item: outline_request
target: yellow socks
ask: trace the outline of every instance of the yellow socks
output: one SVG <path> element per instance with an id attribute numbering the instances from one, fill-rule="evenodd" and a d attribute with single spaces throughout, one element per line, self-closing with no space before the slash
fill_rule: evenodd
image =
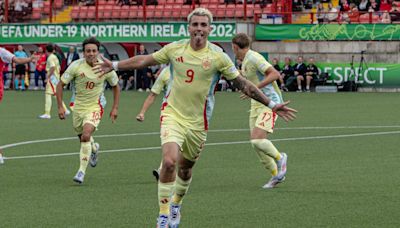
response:
<path id="1" fill-rule="evenodd" d="M 159 182 L 158 185 L 158 195 L 160 211 L 159 215 L 160 214 L 169 215 L 169 214 L 170 208 L 169 210 L 170 204 L 170 198 L 174 189 L 174 182 L 165 183 Z"/>
<path id="2" fill-rule="evenodd" d="M 260 161 L 263 165 L 265 169 L 269 170 L 272 176 L 276 176 L 278 172 L 277 166 L 275 160 L 269 156 L 267 155 L 262 151 L 258 149 L 254 148 L 260 160 Z"/>
<path id="3" fill-rule="evenodd" d="M 49 94 L 45 94 L 45 112 L 44 114 L 50 115 L 51 111 L 52 103 L 52 98 L 53 96 Z M 65 110 L 67 111 L 67 108 L 64 102 L 62 103 Z"/>
<path id="4" fill-rule="evenodd" d="M 82 171 L 84 174 L 86 171 L 86 169 L 89 162 L 91 150 L 91 143 L 89 142 L 81 142 L 80 157 L 80 166 L 79 171 Z"/>
<path id="5" fill-rule="evenodd" d="M 275 161 L 277 161 L 281 159 L 281 155 L 274 145 L 267 139 L 252 139 L 251 142 L 253 148 L 256 148 L 262 151 L 267 155 L 275 159 Z"/>
<path id="6" fill-rule="evenodd" d="M 175 192 L 172 201 L 175 204 L 181 204 L 184 196 L 187 192 L 189 188 L 192 179 L 191 177 L 188 181 L 182 180 L 177 174 L 175 184 Z"/>
<path id="7" fill-rule="evenodd" d="M 52 95 L 48 94 L 45 94 L 45 114 L 50 115 L 51 108 L 52 104 Z"/>

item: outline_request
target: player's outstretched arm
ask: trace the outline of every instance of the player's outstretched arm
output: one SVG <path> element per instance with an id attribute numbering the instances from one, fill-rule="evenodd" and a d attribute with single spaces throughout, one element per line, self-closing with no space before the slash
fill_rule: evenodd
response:
<path id="1" fill-rule="evenodd" d="M 119 105 L 120 91 L 118 83 L 117 85 L 112 87 L 113 93 L 113 99 L 114 97 L 112 109 L 110 113 L 110 117 L 113 124 L 114 123 L 118 116 L 118 107 Z"/>
<path id="2" fill-rule="evenodd" d="M 13 62 L 17 64 L 25 64 L 31 62 L 35 62 L 37 60 L 33 54 L 31 57 L 27 58 L 21 58 L 15 57 L 13 58 Z"/>
<path id="3" fill-rule="evenodd" d="M 282 104 L 277 104 L 269 99 L 269 98 L 262 93 L 260 89 L 259 89 L 252 83 L 244 78 L 243 76 L 239 75 L 239 76 L 232 80 L 235 86 L 238 88 L 245 94 L 251 98 L 258 101 L 263 104 L 269 107 L 286 121 L 292 120 L 296 117 L 295 113 L 297 113 L 297 110 L 288 107 L 285 105 L 289 104 L 289 101 Z"/>
<path id="4" fill-rule="evenodd" d="M 61 120 L 64 120 L 65 118 L 65 111 L 62 100 L 63 100 L 63 87 L 66 85 L 61 81 L 58 82 L 56 89 L 56 94 L 58 110 L 58 115 Z"/>
<path id="5" fill-rule="evenodd" d="M 145 120 L 145 114 L 147 111 L 151 106 L 154 102 L 156 97 L 158 95 L 152 92 L 151 92 L 146 99 L 143 104 L 141 110 L 137 116 L 136 115 L 136 120 L 142 122 Z"/>
<path id="6" fill-rule="evenodd" d="M 94 65 L 93 70 L 96 74 L 104 75 L 103 74 L 113 71 L 112 70 L 118 71 L 119 70 L 128 70 L 144 68 L 145 67 L 159 64 L 153 57 L 150 53 L 149 55 L 139 55 L 125 60 L 112 62 L 102 56 L 101 57 L 103 61 L 102 63 L 95 63 L 95 67 Z"/>

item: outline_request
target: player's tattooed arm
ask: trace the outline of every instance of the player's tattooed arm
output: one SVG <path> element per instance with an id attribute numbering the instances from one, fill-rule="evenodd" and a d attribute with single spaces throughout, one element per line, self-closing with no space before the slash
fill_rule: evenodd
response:
<path id="1" fill-rule="evenodd" d="M 269 105 L 270 99 L 263 94 L 261 90 L 256 87 L 253 83 L 249 81 L 245 78 L 243 76 L 239 75 L 239 76 L 232 80 L 234 84 L 234 86 L 240 90 L 246 95 L 251 98 L 258 101 L 263 104 L 267 106 Z"/>

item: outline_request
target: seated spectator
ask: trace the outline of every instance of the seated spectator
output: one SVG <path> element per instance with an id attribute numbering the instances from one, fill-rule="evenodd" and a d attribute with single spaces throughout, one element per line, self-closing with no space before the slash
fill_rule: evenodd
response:
<path id="1" fill-rule="evenodd" d="M 382 15 L 380 19 L 381 19 L 381 23 L 391 23 L 391 19 L 390 15 L 388 11 L 385 11 Z"/>
<path id="2" fill-rule="evenodd" d="M 361 0 L 361 1 L 358 7 L 358 10 L 362 12 L 367 12 L 369 8 L 371 5 L 369 1 L 367 0 Z"/>
<path id="3" fill-rule="evenodd" d="M 359 23 L 359 18 L 360 14 L 358 9 L 356 5 L 354 3 L 350 3 L 350 12 L 349 10 L 348 15 L 350 23 Z"/>
<path id="4" fill-rule="evenodd" d="M 376 0 L 370 0 L 371 4 L 368 10 L 368 12 L 378 12 L 380 8 L 378 7 L 380 7 L 378 3 L 377 4 Z"/>
<path id="5" fill-rule="evenodd" d="M 317 77 L 319 73 L 318 69 L 315 65 L 314 58 L 310 57 L 309 60 L 308 65 L 306 69 L 306 91 L 309 92 L 310 92 L 310 87 L 311 81 L 313 81 Z"/>
<path id="6" fill-rule="evenodd" d="M 392 4 L 392 7 L 389 13 L 392 23 L 394 21 L 399 21 L 400 19 L 400 11 L 397 6 L 396 4 Z"/>
<path id="7" fill-rule="evenodd" d="M 300 0 L 293 0 L 292 5 L 292 10 L 295 12 L 303 11 L 303 2 Z"/>
<path id="8" fill-rule="evenodd" d="M 347 0 L 340 0 L 339 4 L 339 8 L 340 12 L 346 12 L 350 10 L 350 8 L 349 4 Z"/>
<path id="9" fill-rule="evenodd" d="M 337 22 L 338 16 L 338 10 L 334 7 L 333 7 L 332 3 L 329 3 L 328 6 L 328 11 L 327 18 L 329 23 L 336 22 Z"/>
<path id="10" fill-rule="evenodd" d="M 306 77 L 306 74 L 307 68 L 303 61 L 303 57 L 302 56 L 298 56 L 297 60 L 297 64 L 294 67 L 294 75 L 296 76 L 297 82 L 297 88 L 298 86 L 297 92 L 302 92 L 302 82 L 305 81 Z"/>
<path id="11" fill-rule="evenodd" d="M 272 66 L 275 67 L 273 68 L 279 72 L 281 72 L 281 68 L 280 68 L 278 59 L 277 58 L 273 58 L 272 62 Z M 283 90 L 284 87 L 285 89 L 285 84 L 282 76 L 280 76 L 280 77 L 277 81 L 278 86 Z"/>
<path id="12" fill-rule="evenodd" d="M 285 57 L 284 61 L 284 65 L 281 72 L 281 76 L 283 79 L 285 86 L 286 89 L 289 90 L 296 90 L 295 87 L 294 83 L 296 80 L 296 76 L 294 76 L 294 69 L 291 65 L 291 60 L 289 57 Z"/>
<path id="13" fill-rule="evenodd" d="M 388 0 L 381 0 L 380 2 L 379 11 L 385 12 L 385 11 L 389 12 L 391 9 L 391 2 L 390 4 Z"/>
<path id="14" fill-rule="evenodd" d="M 326 16 L 326 12 L 325 8 L 324 8 L 322 3 L 318 3 L 316 11 L 316 16 L 318 23 L 319 24 L 320 24 L 324 23 Z"/>

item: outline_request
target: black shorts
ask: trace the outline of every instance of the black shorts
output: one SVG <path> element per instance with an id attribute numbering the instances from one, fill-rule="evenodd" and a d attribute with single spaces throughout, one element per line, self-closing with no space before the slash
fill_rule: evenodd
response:
<path id="1" fill-rule="evenodd" d="M 26 69 L 25 65 L 23 64 L 18 64 L 17 66 L 16 64 L 16 69 L 15 74 L 18 75 L 25 75 Z"/>

